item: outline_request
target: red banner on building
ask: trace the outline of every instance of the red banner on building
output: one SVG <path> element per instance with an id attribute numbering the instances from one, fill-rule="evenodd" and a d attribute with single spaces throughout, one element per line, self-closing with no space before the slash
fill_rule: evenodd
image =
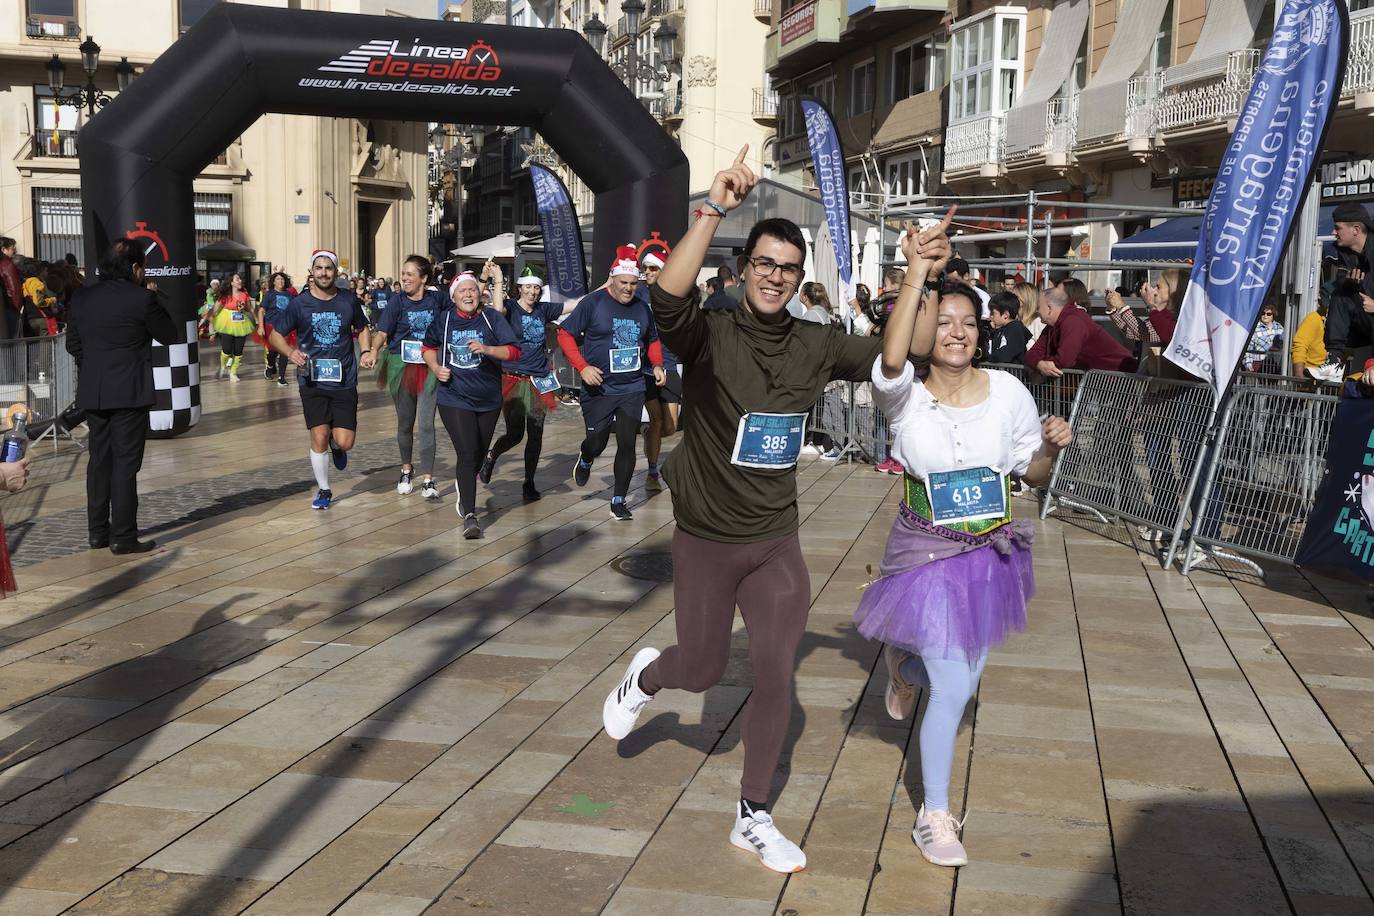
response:
<path id="1" fill-rule="evenodd" d="M 813 30 L 816 24 L 816 10 L 818 0 L 808 0 L 794 7 L 783 16 L 780 28 L 780 46 L 785 45 Z"/>

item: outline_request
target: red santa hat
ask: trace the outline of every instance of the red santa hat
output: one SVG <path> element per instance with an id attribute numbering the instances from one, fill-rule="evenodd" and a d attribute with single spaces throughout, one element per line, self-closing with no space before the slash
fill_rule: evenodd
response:
<path id="1" fill-rule="evenodd" d="M 324 257 L 330 260 L 337 270 L 340 266 L 339 259 L 336 253 L 330 250 L 324 249 L 317 249 L 312 254 L 309 261 L 312 268 L 315 261 L 320 257 Z"/>
<path id="2" fill-rule="evenodd" d="M 658 252 L 651 251 L 643 257 L 642 263 L 645 268 L 652 267 L 661 269 L 665 266 L 665 262 L 662 256 Z"/>
<path id="3" fill-rule="evenodd" d="M 464 282 L 471 282 L 480 289 L 481 284 L 475 274 L 471 271 L 463 271 L 457 275 L 451 283 L 449 289 L 450 298 L 453 298 L 460 284 Z"/>
<path id="4" fill-rule="evenodd" d="M 622 275 L 639 276 L 640 270 L 637 258 L 637 249 L 632 245 L 624 245 L 617 248 L 615 259 L 610 269 L 609 277 L 613 277 Z"/>

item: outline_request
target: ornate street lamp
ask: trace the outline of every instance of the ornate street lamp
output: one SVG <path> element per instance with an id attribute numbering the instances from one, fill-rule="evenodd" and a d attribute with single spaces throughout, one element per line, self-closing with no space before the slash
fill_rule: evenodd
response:
<path id="1" fill-rule="evenodd" d="M 607 63 L 617 75 L 645 103 L 664 98 L 663 85 L 673 77 L 678 64 L 675 58 L 678 31 L 668 22 L 663 20 L 652 35 L 658 61 L 654 63 L 641 60 L 639 54 L 638 33 L 646 7 L 643 0 L 623 0 L 621 5 L 630 38 L 625 58 Z M 594 13 L 583 26 L 583 35 L 597 55 L 605 57 L 608 28 Z M 641 91 L 638 87 L 640 83 L 647 84 L 647 88 Z"/>
<path id="2" fill-rule="evenodd" d="M 56 53 L 45 66 L 54 104 L 79 110 L 84 107 L 89 117 L 112 100 L 95 85 L 94 78 L 99 68 L 101 47 L 88 35 L 78 48 L 81 56 L 81 65 L 87 76 L 86 84 L 82 87 L 64 88 L 66 66 Z M 126 90 L 131 83 L 135 70 L 126 57 L 122 57 L 120 63 L 114 68 L 119 92 Z"/>

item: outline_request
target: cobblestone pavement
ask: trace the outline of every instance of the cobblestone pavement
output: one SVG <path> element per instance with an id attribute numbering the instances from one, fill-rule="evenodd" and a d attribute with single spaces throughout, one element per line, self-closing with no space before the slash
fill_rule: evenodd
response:
<path id="1" fill-rule="evenodd" d="M 879 649 L 856 636 L 850 616 L 891 523 L 896 480 L 859 465 L 809 463 L 800 469 L 801 536 L 815 594 L 795 680 L 797 705 L 774 786 L 776 819 L 808 852 L 807 872 L 775 876 L 726 841 L 742 758 L 741 711 L 751 684 L 742 627 L 722 684 L 702 694 L 666 693 L 653 700 L 639 729 L 618 746 L 600 732 L 600 705 L 635 649 L 673 641 L 670 494 L 632 489 L 633 522 L 612 523 L 605 507 L 610 462 L 598 462 L 591 491 L 574 491 L 562 480 L 580 430 L 573 410 L 551 423 L 538 503 L 519 500 L 519 456 L 504 459 L 482 497 L 486 539 L 464 542 L 455 531 L 451 479 L 439 504 L 394 494 L 391 408 L 380 392 L 365 393 L 358 445 L 329 512 L 313 512 L 296 395 L 260 380 L 206 384 L 207 418 L 188 436 L 148 444 L 143 523 L 158 530 L 159 550 L 134 559 L 72 549 L 85 504 L 79 451 L 44 452 L 31 488 L 0 503 L 16 544 L 21 592 L 0 602 L 0 914 L 413 914 L 417 913 L 612 914 L 1206 913 L 1374 913 L 1374 621 L 1362 593 L 1274 567 L 1267 581 L 1165 572 L 1120 529 L 1052 517 L 1039 523 L 1030 628 L 994 653 L 960 732 L 952 794 L 973 863 L 957 872 L 921 861 L 909 837 L 921 791 L 917 731 L 885 716 Z"/>

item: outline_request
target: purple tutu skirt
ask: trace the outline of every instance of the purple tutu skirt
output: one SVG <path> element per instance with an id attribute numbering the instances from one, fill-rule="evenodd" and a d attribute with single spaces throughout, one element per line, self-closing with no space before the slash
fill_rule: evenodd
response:
<path id="1" fill-rule="evenodd" d="M 891 644 L 923 657 L 970 660 L 1026 627 L 1026 603 L 1034 593 L 1034 574 L 1030 547 L 1035 531 L 1030 523 L 1016 520 L 984 536 L 968 535 L 935 526 L 903 506 L 889 536 L 879 578 L 866 588 L 854 617 L 860 633 L 868 638 Z"/>

